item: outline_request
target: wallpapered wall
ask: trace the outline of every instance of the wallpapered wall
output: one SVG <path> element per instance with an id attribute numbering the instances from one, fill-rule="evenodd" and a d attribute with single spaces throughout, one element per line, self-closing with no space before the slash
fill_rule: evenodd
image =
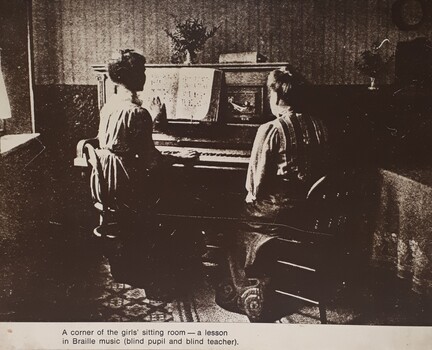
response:
<path id="1" fill-rule="evenodd" d="M 258 50 L 272 62 L 287 61 L 299 68 L 315 84 L 351 84 L 366 83 L 366 78 L 358 74 L 354 67 L 354 62 L 359 53 L 376 41 L 388 37 L 392 43 L 384 48 L 387 54 L 393 53 L 397 42 L 421 36 L 432 37 L 432 26 L 430 20 L 415 31 L 400 31 L 391 21 L 391 7 L 395 0 L 96 0 L 33 0 L 33 16 L 36 84 L 95 84 L 95 79 L 89 66 L 94 63 L 102 63 L 119 48 L 135 48 L 145 53 L 149 63 L 168 63 L 171 55 L 169 39 L 164 32 L 164 28 L 173 29 L 174 23 L 173 13 L 180 20 L 194 15 L 201 18 L 208 24 L 222 24 L 219 32 L 207 44 L 199 59 L 203 63 L 217 62 L 219 53 Z M 393 78 L 391 68 L 384 80 L 391 82 Z"/>

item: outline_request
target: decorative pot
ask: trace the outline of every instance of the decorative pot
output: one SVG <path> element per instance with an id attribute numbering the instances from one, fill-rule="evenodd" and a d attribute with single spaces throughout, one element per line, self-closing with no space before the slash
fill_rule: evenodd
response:
<path id="1" fill-rule="evenodd" d="M 370 90 L 376 90 L 379 88 L 377 87 L 376 86 L 376 78 L 374 77 L 370 77 L 370 86 L 367 88 Z"/>
<path id="2" fill-rule="evenodd" d="M 186 50 L 185 53 L 186 54 L 184 64 L 188 65 L 192 65 L 192 64 L 196 63 L 196 53 L 194 51 L 190 50 Z"/>

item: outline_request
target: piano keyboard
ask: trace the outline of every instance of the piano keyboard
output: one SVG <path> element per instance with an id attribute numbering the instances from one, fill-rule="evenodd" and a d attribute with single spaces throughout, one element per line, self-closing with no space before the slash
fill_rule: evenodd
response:
<path id="1" fill-rule="evenodd" d="M 219 149 L 205 148 L 189 148 L 170 146 L 155 146 L 162 154 L 175 155 L 174 156 L 184 149 L 190 149 L 195 151 L 199 153 L 199 157 L 198 164 L 203 163 L 215 163 L 230 164 L 247 166 L 249 162 L 250 155 L 250 151 L 246 150 Z"/>

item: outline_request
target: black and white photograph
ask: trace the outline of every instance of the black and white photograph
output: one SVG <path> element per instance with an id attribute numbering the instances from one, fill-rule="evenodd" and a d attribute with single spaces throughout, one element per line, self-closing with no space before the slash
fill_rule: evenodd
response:
<path id="1" fill-rule="evenodd" d="M 271 324 L 283 331 L 297 325 L 315 325 L 322 331 L 331 326 L 387 326 L 430 329 L 432 322 L 432 1 L 419 0 L 0 0 L 0 323 L 13 325 L 17 323 L 140 324 L 143 331 L 129 331 L 115 339 L 134 348 L 147 341 L 145 349 L 165 349 L 176 344 L 191 349 L 240 347 L 217 324 Z M 212 323 L 204 338 L 166 340 L 156 329 L 158 323 Z M 85 332 L 73 338 L 65 328 L 60 349 L 98 348 Z"/>

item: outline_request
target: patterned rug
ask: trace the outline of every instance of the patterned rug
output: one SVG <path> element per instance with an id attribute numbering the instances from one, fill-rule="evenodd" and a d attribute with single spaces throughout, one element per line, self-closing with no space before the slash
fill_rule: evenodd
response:
<path id="1" fill-rule="evenodd" d="M 98 318 L 102 321 L 111 322 L 249 322 L 246 316 L 226 311 L 215 303 L 214 288 L 204 279 L 193 288 L 193 292 L 187 294 L 176 298 L 170 302 L 148 298 L 144 289 L 135 287 L 125 283 L 119 283 L 114 280 L 108 260 L 104 259 L 101 264 L 99 274 L 100 278 L 96 283 L 98 292 L 94 295 L 94 299 L 97 304 Z"/>
<path id="2" fill-rule="evenodd" d="M 216 304 L 215 299 L 215 290 L 208 276 L 204 275 L 188 288 L 188 292 L 179 294 L 168 300 L 158 300 L 146 294 L 145 289 L 136 287 L 130 284 L 116 282 L 112 275 L 108 259 L 104 258 L 99 266 L 99 270 L 92 281 L 91 296 L 92 302 L 91 308 L 96 311 L 92 321 L 109 322 L 198 322 L 221 323 L 248 323 L 249 319 L 244 315 L 228 311 Z M 426 317 L 426 310 L 415 304 L 406 305 L 415 311 L 409 310 L 403 306 L 402 300 L 396 301 L 375 300 L 372 290 L 366 288 L 356 292 L 361 304 L 346 301 L 352 298 L 340 296 L 329 303 L 327 309 L 327 318 L 329 324 L 352 324 L 375 325 L 383 324 L 398 325 L 422 324 L 431 317 Z M 320 324 L 318 307 L 300 305 L 294 307 L 291 313 L 275 321 L 278 323 L 303 324 Z"/>
<path id="3" fill-rule="evenodd" d="M 95 299 L 98 305 L 98 316 L 104 321 L 111 322 L 169 322 L 174 320 L 172 303 L 148 298 L 144 289 L 140 288 L 135 288 L 128 284 L 115 282 L 111 274 L 109 262 L 105 258 L 101 265 L 99 287 L 99 292 Z"/>
<path id="4" fill-rule="evenodd" d="M 179 322 L 198 322 L 231 323 L 249 323 L 247 316 L 228 311 L 217 305 L 215 301 L 215 290 L 208 280 L 204 280 L 187 296 L 173 302 L 173 313 L 174 321 Z"/>
<path id="5" fill-rule="evenodd" d="M 192 288 L 190 292 L 169 302 L 150 298 L 146 294 L 144 289 L 135 287 L 125 283 L 119 283 L 115 281 L 111 273 L 111 268 L 107 259 L 103 259 L 100 268 L 100 280 L 96 282 L 98 292 L 95 296 L 95 301 L 97 305 L 98 318 L 107 322 L 195 322 L 248 323 L 249 319 L 244 315 L 228 311 L 217 305 L 215 301 L 215 290 L 209 281 L 204 278 Z M 318 308 L 305 306 L 277 321 L 279 323 L 311 324 L 319 322 Z M 328 322 L 337 324 L 350 323 L 359 315 L 354 315 L 353 310 L 339 307 L 328 309 Z"/>

